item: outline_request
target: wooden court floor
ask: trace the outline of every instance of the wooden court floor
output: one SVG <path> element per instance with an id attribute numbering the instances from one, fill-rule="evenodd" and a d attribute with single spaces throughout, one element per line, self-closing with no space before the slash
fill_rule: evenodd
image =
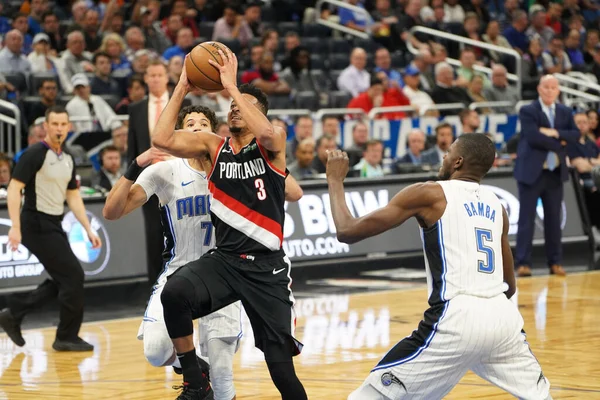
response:
<path id="1" fill-rule="evenodd" d="M 5 334 L 0 334 L 0 399 L 174 399 L 177 393 L 170 388 L 181 381 L 169 368 L 152 368 L 143 359 L 141 342 L 136 340 L 139 317 L 83 324 L 82 337 L 97 346 L 92 354 L 71 354 L 55 353 L 51 348 L 54 332 L 53 328 L 25 331 L 26 346 L 21 349 L 13 345 Z M 407 335 L 416 327 L 426 306 L 426 289 L 420 287 L 413 289 L 351 295 L 334 295 L 298 301 L 298 337 L 305 345 L 303 354 L 296 358 L 296 367 L 311 399 L 343 399 L 362 382 L 371 368 L 395 342 Z M 568 278 L 538 277 L 519 280 L 519 301 L 530 343 L 552 385 L 553 399 L 600 399 L 600 272 L 571 274 Z M 277 393 L 270 380 L 261 353 L 254 349 L 249 327 L 245 320 L 245 337 L 236 356 L 234 370 L 238 399 L 278 399 Z M 449 395 L 447 399 L 507 399 L 512 398 L 472 374 L 468 374 Z"/>

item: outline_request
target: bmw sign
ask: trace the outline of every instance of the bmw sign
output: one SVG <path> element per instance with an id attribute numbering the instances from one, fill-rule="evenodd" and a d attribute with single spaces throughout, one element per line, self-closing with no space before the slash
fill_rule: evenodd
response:
<path id="1" fill-rule="evenodd" d="M 103 271 L 106 267 L 110 258 L 110 241 L 103 223 L 93 213 L 86 211 L 87 216 L 90 222 L 91 229 L 99 236 L 102 241 L 102 246 L 97 249 L 92 248 L 92 244 L 87 235 L 83 227 L 72 212 L 68 212 L 65 216 L 62 222 L 62 226 L 67 235 L 71 248 L 73 252 L 80 262 L 86 275 L 96 275 Z"/>

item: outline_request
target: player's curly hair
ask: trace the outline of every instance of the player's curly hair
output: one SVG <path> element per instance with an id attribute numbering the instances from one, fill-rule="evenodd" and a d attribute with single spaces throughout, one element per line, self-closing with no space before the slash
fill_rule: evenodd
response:
<path id="1" fill-rule="evenodd" d="M 187 106 L 179 111 L 177 119 L 175 129 L 183 129 L 183 123 L 187 115 L 191 113 L 201 113 L 206 116 L 211 126 L 211 131 L 215 131 L 217 127 L 218 123 L 218 119 L 214 111 L 207 107 L 199 105 L 190 105 L 192 106 Z"/>
<path id="2" fill-rule="evenodd" d="M 268 111 L 269 107 L 269 103 L 267 95 L 261 90 L 255 86 L 251 84 L 244 84 L 239 87 L 239 91 L 243 94 L 247 94 L 255 97 L 258 101 L 264 114 L 266 115 Z"/>

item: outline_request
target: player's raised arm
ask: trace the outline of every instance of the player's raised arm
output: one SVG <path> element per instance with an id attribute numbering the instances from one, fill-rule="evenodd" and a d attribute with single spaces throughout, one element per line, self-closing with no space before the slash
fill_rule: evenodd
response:
<path id="1" fill-rule="evenodd" d="M 288 174 L 285 180 L 285 201 L 297 202 L 303 195 L 303 190 L 295 179 L 292 175 Z"/>
<path id="2" fill-rule="evenodd" d="M 346 153 L 336 149 L 328 154 L 327 169 L 327 177 L 332 215 L 336 228 L 338 240 L 345 243 L 354 243 L 379 234 L 398 226 L 412 217 L 418 217 L 425 222 L 434 222 L 434 218 L 427 218 L 436 213 L 432 206 L 436 203 L 445 201 L 442 189 L 436 183 L 417 183 L 406 188 L 394 196 L 386 206 L 359 218 L 354 218 L 350 212 L 346 203 L 343 181 L 348 171 L 348 158 Z"/>
<path id="3" fill-rule="evenodd" d="M 268 150 L 274 153 L 285 152 L 286 138 L 286 132 L 282 129 L 273 127 L 266 115 L 267 111 L 257 107 L 244 97 L 237 87 L 237 76 L 238 62 L 236 56 L 228 48 L 227 51 L 218 50 L 224 65 L 222 65 L 210 59 L 209 63 L 219 69 L 222 85 L 229 93 L 239 110 L 242 118 L 246 123 L 250 131 L 252 131 L 259 144 Z"/>
<path id="4" fill-rule="evenodd" d="M 504 282 L 508 284 L 509 289 L 504 293 L 509 299 L 516 293 L 516 284 L 514 268 L 514 262 L 511 248 L 510 247 L 508 236 L 509 226 L 509 219 L 506 211 L 503 206 L 503 229 L 501 241 L 502 250 L 503 270 Z"/>
<path id="5" fill-rule="evenodd" d="M 195 132 L 183 130 L 175 130 L 176 121 L 184 99 L 191 87 L 186 75 L 186 68 L 183 68 L 179 81 L 166 107 L 161 114 L 159 119 L 151 134 L 152 142 L 153 146 L 174 156 L 184 158 L 196 158 L 207 154 L 212 155 L 213 151 L 217 148 L 221 140 L 221 138 L 213 134 L 205 132 Z"/>
<path id="6" fill-rule="evenodd" d="M 168 155 L 155 148 L 151 148 L 135 158 L 126 172 L 117 182 L 112 188 L 107 197 L 103 211 L 104 218 L 108 220 L 116 220 L 128 214 L 135 209 L 140 207 L 147 202 L 148 198 L 146 191 L 140 185 L 136 185 L 135 181 L 145 168 L 153 162 L 164 160 Z"/>

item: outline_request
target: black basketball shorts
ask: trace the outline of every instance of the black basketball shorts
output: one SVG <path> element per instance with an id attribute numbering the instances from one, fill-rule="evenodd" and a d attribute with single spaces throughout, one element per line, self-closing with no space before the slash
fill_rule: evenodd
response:
<path id="1" fill-rule="evenodd" d="M 295 323 L 294 298 L 291 289 L 291 263 L 282 250 L 264 255 L 235 254 L 216 249 L 207 253 L 199 259 L 180 268 L 172 276 L 184 277 L 192 283 L 197 293 L 191 300 L 193 319 L 199 318 L 224 307 L 240 299 L 252 325 L 256 347 L 264 351 L 265 345 L 268 341 L 280 343 L 291 343 L 292 355 L 299 354 L 303 345 L 294 338 Z M 199 304 L 201 299 L 208 298 L 200 291 L 207 291 L 210 299 L 210 304 Z"/>

